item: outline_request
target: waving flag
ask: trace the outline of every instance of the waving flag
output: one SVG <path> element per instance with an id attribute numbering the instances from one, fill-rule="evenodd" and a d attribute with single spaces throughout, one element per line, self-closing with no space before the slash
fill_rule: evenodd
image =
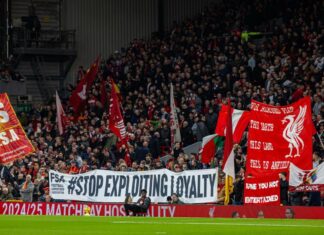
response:
<path id="1" fill-rule="evenodd" d="M 0 165 L 2 164 L 4 165 L 13 162 L 14 160 L 22 158 L 34 152 L 34 148 L 25 133 L 18 119 L 14 110 L 11 105 L 8 97 L 6 93 L 4 94 L 0 94 Z"/>
<path id="2" fill-rule="evenodd" d="M 76 115 L 77 115 L 81 112 L 85 105 L 87 100 L 87 92 L 91 87 L 95 79 L 98 72 L 99 64 L 99 56 L 94 63 L 93 63 L 84 76 L 78 84 L 72 93 L 69 101 Z"/>
<path id="3" fill-rule="evenodd" d="M 232 118 L 233 138 L 233 142 L 238 144 L 241 140 L 244 131 L 248 125 L 249 124 L 250 116 L 250 112 L 231 108 L 230 113 L 232 114 Z M 219 115 L 216 127 L 215 132 L 218 136 L 225 136 L 226 130 L 226 124 L 228 108 L 227 105 L 222 105 L 221 110 L 219 113 Z"/>
<path id="4" fill-rule="evenodd" d="M 110 80 L 111 88 L 111 93 L 109 111 L 109 128 L 121 141 L 125 141 L 127 139 L 126 130 L 122 114 L 120 109 L 119 100 L 116 89 L 112 80 Z"/>
<path id="5" fill-rule="evenodd" d="M 218 136 L 215 134 L 211 134 L 213 135 L 210 135 L 203 137 L 202 142 L 202 146 L 200 151 L 201 157 L 201 161 L 206 164 L 210 164 L 212 157 L 213 159 L 217 150 L 217 149 L 222 147 L 224 142 L 224 137 Z"/>
<path id="6" fill-rule="evenodd" d="M 67 118 L 61 103 L 61 101 L 57 92 L 56 90 L 56 101 L 57 117 L 57 122 L 60 136 L 61 135 L 62 135 L 64 131 L 64 129 L 68 121 L 68 118 Z"/>
<path id="7" fill-rule="evenodd" d="M 221 112 L 220 110 L 215 132 L 215 134 L 206 136 L 203 138 L 201 151 L 202 157 L 202 162 L 208 164 L 214 156 L 218 148 L 223 147 L 224 139 L 223 137 L 226 135 L 226 128 L 228 115 L 228 109 L 229 111 L 228 105 L 222 105 Z M 238 144 L 241 140 L 244 131 L 248 125 L 250 117 L 248 111 L 239 110 L 231 108 L 230 112 L 232 116 L 233 141 L 233 142 Z"/>
<path id="8" fill-rule="evenodd" d="M 224 149 L 224 156 L 222 169 L 225 174 L 226 174 L 225 187 L 225 196 L 224 205 L 228 204 L 230 199 L 230 195 L 233 191 L 233 181 L 235 178 L 234 156 L 234 150 L 232 124 L 232 117 L 231 110 L 230 101 L 228 101 L 227 112 L 226 129 L 226 133 Z"/>
<path id="9" fill-rule="evenodd" d="M 288 171 L 289 163 L 292 162 L 298 167 L 308 170 L 312 169 L 312 135 L 316 133 L 312 120 L 310 97 L 305 97 L 290 105 L 284 106 L 272 106 L 252 100 L 251 105 L 251 117 L 249 129 L 248 144 L 248 152 L 246 165 L 248 174 L 255 176 L 261 176 L 268 173 Z"/>
<path id="10" fill-rule="evenodd" d="M 122 101 L 122 96 L 120 90 L 118 86 L 114 81 L 112 78 L 110 80 L 112 84 L 112 85 L 114 88 L 118 97 L 120 102 Z"/>
<path id="11" fill-rule="evenodd" d="M 296 166 L 292 163 L 290 163 L 289 172 L 289 182 L 290 190 L 293 191 L 320 191 L 321 187 L 324 188 L 324 163 L 322 163 L 318 166 L 315 168 L 311 170 L 303 170 Z"/>

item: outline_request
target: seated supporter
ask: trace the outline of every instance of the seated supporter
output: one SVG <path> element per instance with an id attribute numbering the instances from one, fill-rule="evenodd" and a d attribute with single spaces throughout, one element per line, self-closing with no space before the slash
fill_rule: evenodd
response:
<path id="1" fill-rule="evenodd" d="M 131 200 L 127 197 L 124 204 L 126 215 L 129 216 L 130 214 L 131 211 L 132 213 L 132 215 L 135 216 L 140 213 L 146 213 L 150 205 L 151 201 L 151 199 L 150 198 L 145 195 L 147 195 L 147 191 L 144 189 L 142 189 L 141 192 L 141 196 L 138 200 L 136 204 L 133 204 Z"/>

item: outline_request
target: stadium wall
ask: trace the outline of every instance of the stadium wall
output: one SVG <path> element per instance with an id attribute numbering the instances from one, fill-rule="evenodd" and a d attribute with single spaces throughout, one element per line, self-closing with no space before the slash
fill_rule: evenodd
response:
<path id="1" fill-rule="evenodd" d="M 78 56 L 72 67 L 68 76 L 68 81 L 74 81 L 75 74 L 80 64 L 87 68 L 95 59 L 99 53 L 102 57 L 106 58 L 116 50 L 120 50 L 121 47 L 125 47 L 135 38 L 140 38 L 149 39 L 152 33 L 158 31 L 159 0 L 98 0 L 63 0 L 62 7 L 62 25 L 63 29 L 76 29 L 76 41 Z M 220 0 L 162 0 L 164 5 L 163 10 L 163 21 L 164 29 L 168 30 L 172 25 L 173 21 L 181 22 L 184 19 L 196 15 L 203 10 L 204 7 L 214 2 L 218 2 Z"/>
<path id="2" fill-rule="evenodd" d="M 148 211 L 147 216 L 152 217 L 189 217 L 212 218 L 231 218 L 234 212 L 238 212 L 239 216 L 243 218 L 257 218 L 258 214 L 262 211 L 265 218 L 287 218 L 287 212 L 292 217 L 296 219 L 324 219 L 324 207 L 306 207 L 296 206 L 292 207 L 278 206 L 259 206 L 255 205 L 247 206 L 217 206 L 212 204 L 188 205 L 152 204 Z M 84 207 L 89 206 L 91 210 L 90 214 L 96 216 L 126 216 L 123 204 L 111 203 L 78 203 L 74 202 L 70 203 L 46 203 L 36 202 L 32 203 L 14 202 L 0 202 L 0 215 L 52 215 L 75 216 L 80 216 L 84 215 Z"/>
<path id="3" fill-rule="evenodd" d="M 135 38 L 149 37 L 151 33 L 157 29 L 157 18 L 154 16 L 157 15 L 157 2 L 150 0 L 140 0 L 136 1 L 130 0 L 94 0 L 90 1 L 86 0 L 64 0 L 62 7 L 62 24 L 65 29 L 76 29 L 77 58 L 71 70 L 70 77 L 74 75 L 79 65 L 83 65 L 86 69 L 92 63 L 99 54 L 105 58 L 117 49 L 119 50 L 122 46 L 127 46 L 130 41 Z"/>
<path id="4" fill-rule="evenodd" d="M 202 12 L 206 6 L 209 6 L 218 2 L 220 2 L 220 0 L 198 0 L 200 1 L 194 0 L 161 0 L 164 1 L 164 26 L 165 30 L 170 30 L 174 21 L 178 23 L 189 17 L 193 17 Z"/>

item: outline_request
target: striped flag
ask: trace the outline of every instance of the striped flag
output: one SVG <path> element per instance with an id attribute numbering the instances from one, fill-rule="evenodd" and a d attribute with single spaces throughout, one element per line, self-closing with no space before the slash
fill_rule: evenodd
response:
<path id="1" fill-rule="evenodd" d="M 225 196 L 224 205 L 228 204 L 230 200 L 230 195 L 233 191 L 233 181 L 235 178 L 234 156 L 233 140 L 232 115 L 230 101 L 228 101 L 227 111 L 226 128 L 226 133 L 224 149 L 224 156 L 222 169 L 225 174 L 226 174 L 225 187 Z"/>
<path id="2" fill-rule="evenodd" d="M 205 136 L 202 141 L 202 146 L 200 151 L 201 157 L 201 161 L 206 164 L 208 164 L 210 163 L 212 158 L 214 157 L 217 150 L 217 149 L 222 148 L 224 141 L 224 137 L 219 136 L 215 134 L 213 134 L 211 135 Z"/>
<path id="3" fill-rule="evenodd" d="M 222 105 L 221 112 L 220 110 L 215 132 L 215 134 L 206 136 L 203 138 L 202 143 L 201 151 L 200 152 L 202 156 L 202 162 L 208 164 L 215 155 L 217 149 L 223 147 L 224 139 L 223 137 L 226 135 L 227 115 L 229 110 L 228 105 Z M 244 131 L 249 123 L 250 117 L 250 112 L 248 111 L 239 110 L 231 108 L 230 112 L 232 115 L 233 143 L 239 143 L 242 137 Z"/>
<path id="4" fill-rule="evenodd" d="M 233 138 L 233 142 L 238 144 L 241 140 L 244 131 L 248 125 L 250 120 L 250 112 L 231 108 L 229 112 L 232 114 L 232 120 Z M 221 112 L 220 110 L 219 115 L 215 131 L 215 135 L 216 134 L 220 136 L 225 136 L 226 130 L 226 123 L 228 110 L 228 105 L 222 105 Z"/>

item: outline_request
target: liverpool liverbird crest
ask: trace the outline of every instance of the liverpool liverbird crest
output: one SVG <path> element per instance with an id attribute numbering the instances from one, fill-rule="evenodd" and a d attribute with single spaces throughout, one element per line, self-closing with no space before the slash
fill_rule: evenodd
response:
<path id="1" fill-rule="evenodd" d="M 287 122 L 288 122 L 282 134 L 283 138 L 288 142 L 288 146 L 290 150 L 289 154 L 288 154 L 284 157 L 288 158 L 293 157 L 300 157 L 300 148 L 304 149 L 304 142 L 299 136 L 302 131 L 304 127 L 304 123 L 307 106 L 300 106 L 299 115 L 295 118 L 296 115 L 289 115 L 285 116 L 282 120 L 283 125 Z M 294 156 L 293 154 L 293 150 L 295 149 L 296 151 Z"/>

